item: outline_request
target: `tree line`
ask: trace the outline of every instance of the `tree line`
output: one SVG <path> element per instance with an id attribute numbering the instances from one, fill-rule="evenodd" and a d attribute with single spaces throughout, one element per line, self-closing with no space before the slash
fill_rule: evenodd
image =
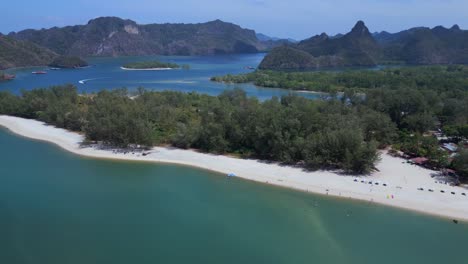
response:
<path id="1" fill-rule="evenodd" d="M 424 156 L 429 158 L 434 167 L 441 167 L 452 166 L 460 173 L 468 178 L 468 168 L 455 164 L 463 164 L 467 159 L 465 150 L 460 151 L 453 161 L 449 158 L 446 152 L 441 150 L 439 144 L 435 138 L 423 135 L 430 130 L 441 129 L 448 136 L 453 137 L 457 143 L 468 139 L 468 67 L 460 65 L 431 66 L 392 68 L 377 70 L 363 70 L 328 72 L 293 72 L 259 71 L 247 74 L 212 77 L 213 81 L 236 83 L 251 82 L 259 86 L 283 88 L 297 90 L 327 91 L 331 98 L 340 98 L 344 102 L 358 106 L 363 106 L 389 117 L 391 121 L 397 128 L 397 137 L 391 140 L 394 148 L 416 156 Z"/>
<path id="2" fill-rule="evenodd" d="M 370 171 L 378 158 L 377 149 L 390 145 L 411 155 L 428 157 L 434 167 L 453 167 L 463 176 L 468 176 L 466 166 L 467 152 L 462 150 L 453 160 L 442 150 L 435 138 L 426 136 L 427 131 L 440 128 L 448 135 L 461 142 L 468 138 L 468 72 L 465 66 L 437 66 L 433 67 L 416 67 L 375 71 L 294 73 L 258 72 L 252 74 L 271 74 L 293 79 L 297 76 L 321 76 L 330 83 L 341 83 L 340 92 L 332 92 L 323 100 L 311 100 L 290 95 L 261 102 L 254 98 L 248 98 L 241 89 L 227 90 L 217 97 L 194 93 L 164 92 L 154 92 L 141 89 L 131 96 L 126 89 L 103 91 L 96 94 L 78 94 L 75 87 L 71 85 L 24 91 L 18 96 L 4 92 L 0 93 L 0 113 L 37 119 L 65 128 L 85 133 L 87 139 L 125 147 L 132 144 L 149 146 L 169 144 L 181 148 L 193 148 L 212 153 L 228 153 L 244 157 L 251 157 L 291 164 L 299 164 L 311 169 L 326 168 L 336 168 L 358 173 Z"/>
<path id="3" fill-rule="evenodd" d="M 212 153 L 228 153 L 242 157 L 250 157 L 289 164 L 300 165 L 312 169 L 341 169 L 348 172 L 363 173 L 371 171 L 378 158 L 378 147 L 388 144 L 396 135 L 396 127 L 388 117 L 363 105 L 352 105 L 341 100 L 313 101 L 301 97 L 287 96 L 272 99 L 262 102 L 255 98 L 248 98 L 245 92 L 238 89 L 228 90 L 217 96 L 209 96 L 196 93 L 167 92 L 156 92 L 140 89 L 131 97 L 126 89 L 104 90 L 95 94 L 78 94 L 75 86 L 67 85 L 28 91 L 23 91 L 20 96 L 5 92 L 0 92 L 0 113 L 41 120 L 49 124 L 75 131 L 83 132 L 88 140 L 124 147 L 134 144 L 149 146 L 169 144 L 181 148 L 193 148 Z"/>
<path id="4" fill-rule="evenodd" d="M 258 86 L 296 90 L 304 90 L 334 93 L 350 89 L 363 92 L 369 89 L 385 88 L 386 89 L 415 88 L 439 91 L 445 91 L 455 89 L 467 90 L 468 84 L 468 66 L 458 65 L 451 65 L 449 66 L 420 66 L 416 67 L 412 66 L 407 67 L 361 70 L 352 69 L 339 71 L 282 71 L 260 70 L 246 74 L 217 76 L 211 78 L 212 81 L 232 83 L 253 83 Z"/>

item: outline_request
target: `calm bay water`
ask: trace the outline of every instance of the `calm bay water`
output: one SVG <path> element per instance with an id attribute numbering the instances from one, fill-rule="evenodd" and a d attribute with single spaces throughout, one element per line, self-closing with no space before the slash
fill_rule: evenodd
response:
<path id="1" fill-rule="evenodd" d="M 47 143 L 26 140 L 0 129 L 0 263 L 44 263 L 48 264 L 89 263 L 301 263 L 467 263 L 463 254 L 468 242 L 468 225 L 463 223 L 456 225 L 447 220 L 381 206 L 307 194 L 236 179 L 228 179 L 222 175 L 186 167 L 144 163 L 121 162 L 80 158 Z"/>
<path id="2" fill-rule="evenodd" d="M 218 95 L 224 90 L 239 87 L 245 90 L 249 96 L 255 96 L 262 100 L 277 96 L 293 93 L 309 98 L 318 98 L 317 94 L 294 92 L 282 89 L 261 88 L 250 84 L 243 84 L 229 85 L 209 81 L 210 77 L 231 74 L 237 74 L 251 72 L 246 66 L 257 67 L 263 58 L 265 54 L 248 54 L 244 55 L 206 56 L 179 57 L 175 56 L 120 57 L 116 58 L 88 58 L 91 67 L 82 69 L 48 70 L 48 74 L 42 75 L 32 75 L 31 71 L 47 70 L 47 67 L 25 68 L 6 71 L 18 75 L 14 81 L 0 83 L 0 90 L 19 92 L 22 88 L 27 90 L 42 87 L 46 87 L 68 83 L 76 85 L 81 92 L 94 92 L 104 89 L 122 88 L 135 89 L 139 87 L 155 90 L 173 90 L 185 92 L 190 92 L 194 91 L 212 95 Z M 190 70 L 150 71 L 126 71 L 119 68 L 124 64 L 130 62 L 152 60 L 156 60 L 176 63 L 180 65 L 187 64 L 191 66 Z M 80 84 L 79 80 L 85 80 L 85 84 Z"/>

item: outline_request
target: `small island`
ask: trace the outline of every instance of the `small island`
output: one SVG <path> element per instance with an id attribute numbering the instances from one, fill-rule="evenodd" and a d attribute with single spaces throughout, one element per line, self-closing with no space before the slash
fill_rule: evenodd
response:
<path id="1" fill-rule="evenodd" d="M 6 81 L 15 79 L 16 76 L 15 75 L 11 75 L 3 72 L 1 70 L 0 73 L 0 81 Z"/>
<path id="2" fill-rule="evenodd" d="M 71 69 L 72 68 L 79 68 L 88 66 L 88 63 L 79 57 L 75 56 L 60 56 L 56 58 L 49 65 L 50 67 L 59 68 Z"/>
<path id="3" fill-rule="evenodd" d="M 124 64 L 121 68 L 121 69 L 126 70 L 164 70 L 179 69 L 180 67 L 178 64 L 166 62 L 154 61 L 146 61 L 142 62 L 136 62 Z"/>

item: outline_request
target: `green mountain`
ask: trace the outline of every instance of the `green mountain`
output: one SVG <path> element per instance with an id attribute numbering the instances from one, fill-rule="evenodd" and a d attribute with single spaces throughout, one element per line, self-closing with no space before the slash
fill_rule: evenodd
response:
<path id="1" fill-rule="evenodd" d="M 258 68 L 265 69 L 307 69 L 329 67 L 358 66 L 369 66 L 376 65 L 381 55 L 380 48 L 363 22 L 359 21 L 349 33 L 341 36 L 330 37 L 324 33 L 302 41 L 296 44 L 290 45 L 287 47 L 281 47 L 273 49 L 265 58 Z"/>
<path id="2" fill-rule="evenodd" d="M 468 64 L 468 31 L 462 30 L 456 25 L 449 29 L 439 26 L 432 29 L 426 28 L 415 28 L 393 34 L 385 32 L 371 34 L 363 22 L 359 21 L 350 32 L 344 35 L 338 35 L 331 37 L 324 33 L 302 41 L 296 44 L 291 44 L 273 49 L 264 59 L 258 68 L 263 69 L 287 70 L 308 69 L 315 69 L 329 67 L 362 66 L 371 66 L 390 63 L 397 64 L 429 65 L 434 64 Z"/>
<path id="3" fill-rule="evenodd" d="M 26 41 L 17 40 L 6 36 L 0 35 L 0 69 L 12 68 L 13 67 L 36 66 L 48 65 L 57 55 L 53 52 L 47 49 Z"/>
<path id="4" fill-rule="evenodd" d="M 61 28 L 56 27 L 48 29 L 36 30 L 31 29 L 9 34 L 9 36 L 22 40 L 27 40 L 50 49 L 61 55 L 73 55 L 82 57 L 93 56 L 150 55 L 154 54 L 167 55 L 197 55 L 243 53 L 254 53 L 266 49 L 267 45 L 257 39 L 255 31 L 241 28 L 237 25 L 217 20 L 205 23 L 193 24 L 156 24 L 140 25 L 133 21 L 114 17 L 102 17 L 91 20 L 85 25 L 70 26 Z"/>
<path id="5" fill-rule="evenodd" d="M 323 56 L 315 57 L 309 53 L 305 51 L 289 46 L 284 46 L 274 48 L 263 60 L 259 66 L 260 69 L 282 70 L 285 69 L 316 69 L 329 67 L 344 66 L 345 64 L 344 58 L 337 56 Z"/>
<path id="6" fill-rule="evenodd" d="M 380 55 L 380 50 L 377 43 L 372 36 L 368 29 L 362 21 L 359 21 L 349 33 L 337 38 L 331 38 L 324 33 L 321 35 L 299 42 L 297 46 L 300 49 L 309 53 L 315 57 L 324 56 L 335 56 L 343 58 L 343 62 L 346 64 L 367 66 L 368 65 L 375 65 Z"/>
<path id="7" fill-rule="evenodd" d="M 395 34 L 391 34 L 387 32 L 375 33 L 374 37 L 384 51 L 384 55 L 387 60 L 394 61 L 403 61 L 409 64 L 468 64 L 468 31 L 461 30 L 458 25 L 455 25 L 450 29 L 440 26 L 438 26 L 432 29 L 423 27 L 409 29 Z"/>
<path id="8" fill-rule="evenodd" d="M 56 58 L 49 64 L 49 66 L 57 68 L 76 68 L 88 66 L 88 63 L 79 57 L 77 56 L 60 56 Z"/>

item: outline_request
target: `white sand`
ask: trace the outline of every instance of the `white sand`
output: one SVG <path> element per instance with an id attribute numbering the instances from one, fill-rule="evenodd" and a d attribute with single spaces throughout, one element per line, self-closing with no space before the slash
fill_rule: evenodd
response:
<path id="1" fill-rule="evenodd" d="M 100 150 L 94 147 L 81 148 L 80 143 L 83 139 L 82 135 L 53 127 L 37 121 L 8 116 L 0 116 L 0 124 L 15 133 L 29 138 L 51 142 L 71 152 L 87 157 L 158 162 L 187 165 L 219 172 L 224 174 L 233 173 L 238 177 L 260 182 L 321 194 L 327 194 L 339 197 L 356 199 L 374 202 L 460 220 L 468 220 L 468 197 L 460 195 L 463 192 L 468 193 L 468 189 L 461 187 L 453 187 L 443 184 L 436 183 L 430 175 L 436 172 L 408 164 L 403 159 L 395 158 L 383 153 L 382 160 L 376 167 L 381 171 L 369 176 L 359 178 L 381 182 L 379 186 L 354 182 L 355 176 L 341 175 L 327 171 L 307 172 L 301 169 L 273 164 L 268 164 L 254 160 L 245 160 L 224 156 L 199 153 L 195 151 L 157 147 L 153 148 L 147 156 L 137 152 L 135 154 L 118 152 L 110 150 Z M 420 187 L 425 187 L 424 192 L 416 189 Z M 435 191 L 430 193 L 426 188 L 431 188 Z M 387 183 L 388 187 L 382 186 L 383 182 Z M 447 193 L 440 193 L 441 188 Z M 452 196 L 451 191 L 457 192 Z"/>

